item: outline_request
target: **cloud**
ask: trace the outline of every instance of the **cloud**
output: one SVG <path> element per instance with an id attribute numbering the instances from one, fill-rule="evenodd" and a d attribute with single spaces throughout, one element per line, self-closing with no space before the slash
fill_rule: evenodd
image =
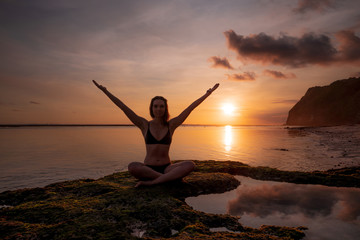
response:
<path id="1" fill-rule="evenodd" d="M 213 63 L 212 67 L 215 68 L 219 68 L 232 69 L 230 70 L 234 69 L 229 62 L 227 58 L 223 57 L 225 58 L 221 58 L 219 57 L 214 56 L 210 58 L 209 57 L 208 61 Z"/>
<path id="2" fill-rule="evenodd" d="M 279 38 L 275 38 L 264 33 L 250 35 L 246 37 L 236 34 L 232 29 L 224 33 L 227 39 L 229 49 L 236 51 L 239 59 L 245 61 L 249 59 L 264 64 L 268 64 L 281 65 L 293 67 L 302 67 L 308 64 L 321 64 L 323 65 L 328 64 L 334 61 L 337 51 L 332 45 L 329 37 L 322 35 L 316 35 L 312 33 L 307 33 L 299 38 L 288 36 L 282 33 Z"/>
<path id="3" fill-rule="evenodd" d="M 360 72 L 355 72 L 349 77 L 360 77 Z"/>
<path id="4" fill-rule="evenodd" d="M 34 104 L 41 104 L 39 103 L 34 101 L 30 101 L 29 103 Z"/>
<path id="5" fill-rule="evenodd" d="M 293 11 L 297 13 L 302 13 L 302 14 L 309 11 L 315 11 L 322 12 L 330 8 L 334 8 L 334 0 L 300 0 L 298 1 L 298 5 Z"/>
<path id="6" fill-rule="evenodd" d="M 344 62 L 360 62 L 360 39 L 359 37 L 355 35 L 354 31 L 350 30 L 344 30 L 336 33 L 335 36 L 339 42 L 340 44 L 339 46 L 340 60 Z"/>
<path id="7" fill-rule="evenodd" d="M 228 48 L 236 52 L 240 60 L 245 61 L 249 60 L 266 65 L 270 64 L 294 67 L 304 67 L 311 64 L 324 65 L 328 65 L 336 63 L 347 63 L 360 64 L 360 38 L 356 36 L 354 31 L 350 30 L 345 30 L 337 32 L 335 36 L 339 43 L 338 50 L 334 47 L 329 37 L 322 34 L 318 35 L 313 33 L 306 33 L 300 37 L 293 37 L 282 34 L 277 38 L 268 35 L 264 33 L 254 34 L 247 36 L 237 35 L 232 29 L 224 33 L 228 44 Z"/>
<path id="8" fill-rule="evenodd" d="M 273 78 L 279 79 L 283 79 L 296 78 L 296 75 L 292 73 L 290 73 L 286 74 L 279 71 L 269 70 L 267 69 L 263 71 L 263 74 L 269 76 Z"/>
<path id="9" fill-rule="evenodd" d="M 266 123 L 269 124 L 282 124 L 287 121 L 286 120 L 288 115 L 288 107 L 286 106 L 279 106 L 279 107 L 276 111 L 272 110 L 265 109 L 263 110 L 258 110 L 248 115 L 253 121 Z"/>
<path id="10" fill-rule="evenodd" d="M 253 72 L 245 72 L 242 74 L 233 74 L 231 75 L 227 74 L 228 78 L 228 80 L 239 81 L 254 81 L 256 76 L 257 75 Z"/>
<path id="11" fill-rule="evenodd" d="M 271 103 L 278 104 L 293 104 L 298 102 L 298 100 L 290 99 L 286 100 L 282 100 L 274 101 Z"/>

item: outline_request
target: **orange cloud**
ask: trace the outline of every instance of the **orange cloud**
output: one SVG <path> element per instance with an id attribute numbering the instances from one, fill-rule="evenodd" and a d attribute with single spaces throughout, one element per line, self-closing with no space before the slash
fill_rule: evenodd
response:
<path id="1" fill-rule="evenodd" d="M 337 33 L 335 35 L 340 44 L 339 49 L 340 56 L 339 59 L 340 61 L 349 62 L 356 62 L 360 63 L 360 39 L 359 37 L 355 35 L 354 31 L 350 30 L 342 30 L 344 31 L 340 31 Z"/>
<path id="2" fill-rule="evenodd" d="M 292 73 L 290 73 L 286 74 L 279 71 L 269 70 L 267 69 L 263 71 L 263 74 L 269 76 L 273 78 L 279 79 L 283 79 L 296 78 L 296 75 Z"/>
<path id="3" fill-rule="evenodd" d="M 225 58 L 221 58 L 219 57 L 214 56 L 212 57 L 207 60 L 213 63 L 212 67 L 215 68 L 219 68 L 232 69 L 230 70 L 234 69 L 229 62 L 227 58 L 223 57 Z"/>
<path id="4" fill-rule="evenodd" d="M 256 76 L 257 75 L 253 72 L 245 72 L 242 74 L 236 74 L 228 75 L 227 73 L 228 79 L 228 80 L 239 81 L 254 81 Z"/>
<path id="5" fill-rule="evenodd" d="M 292 99 L 287 99 L 285 100 L 277 100 L 272 102 L 272 103 L 277 104 L 294 104 L 298 102 L 298 100 Z"/>
<path id="6" fill-rule="evenodd" d="M 41 103 L 34 101 L 29 101 L 29 103 L 38 105 L 39 104 Z"/>

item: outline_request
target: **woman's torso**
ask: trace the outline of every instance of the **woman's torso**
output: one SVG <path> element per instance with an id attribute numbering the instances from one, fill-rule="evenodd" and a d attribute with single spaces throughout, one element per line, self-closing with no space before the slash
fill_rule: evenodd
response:
<path id="1" fill-rule="evenodd" d="M 166 125 L 161 125 L 149 122 L 146 128 L 144 128 L 143 133 L 146 145 L 146 156 L 144 162 L 147 165 L 152 165 L 156 166 L 163 165 L 170 163 L 169 151 L 172 137 L 172 132 L 168 124 Z"/>

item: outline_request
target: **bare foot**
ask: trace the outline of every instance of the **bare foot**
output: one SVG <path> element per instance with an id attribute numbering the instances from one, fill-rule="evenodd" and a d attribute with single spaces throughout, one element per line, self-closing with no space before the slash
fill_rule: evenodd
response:
<path id="1" fill-rule="evenodd" d="M 140 181 L 134 186 L 137 187 L 144 186 L 148 186 L 153 185 L 153 182 L 151 181 Z"/>

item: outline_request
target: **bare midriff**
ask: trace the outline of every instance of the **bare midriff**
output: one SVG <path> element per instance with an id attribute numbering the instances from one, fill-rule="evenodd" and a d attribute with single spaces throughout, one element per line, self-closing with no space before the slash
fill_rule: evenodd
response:
<path id="1" fill-rule="evenodd" d="M 160 144 L 146 144 L 146 156 L 144 162 L 146 165 L 159 166 L 164 165 L 170 163 L 170 159 L 169 154 L 170 145 Z"/>

